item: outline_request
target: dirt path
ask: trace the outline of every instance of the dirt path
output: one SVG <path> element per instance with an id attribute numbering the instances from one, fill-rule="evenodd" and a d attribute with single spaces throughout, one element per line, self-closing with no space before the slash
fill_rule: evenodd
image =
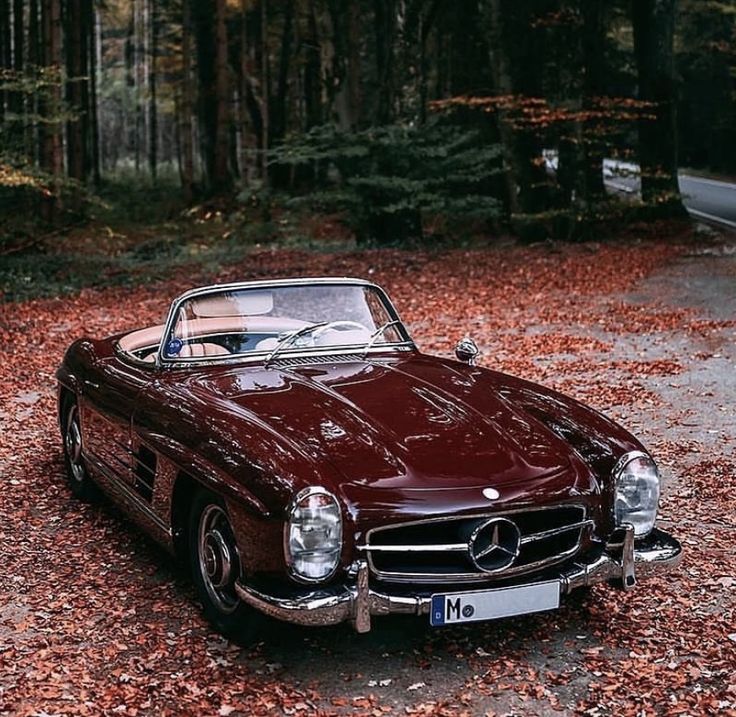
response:
<path id="1" fill-rule="evenodd" d="M 583 712 L 592 715 L 649 714 L 736 714 L 736 324 L 736 255 L 733 244 L 720 243 L 705 251 L 664 245 L 512 250 L 500 253 L 300 255 L 261 257 L 220 277 L 308 273 L 369 274 L 388 288 L 424 349 L 445 352 L 466 329 L 482 344 L 485 364 L 555 385 L 605 410 L 638 433 L 660 461 L 665 480 L 661 522 L 682 538 L 688 553 L 678 573 L 645 583 L 627 595 L 602 586 L 556 612 L 461 628 L 433 630 L 420 618 L 378 618 L 370 635 L 356 635 L 346 626 L 313 631 L 271 623 L 262 643 L 247 650 L 228 643 L 203 624 L 186 579 L 157 548 L 116 515 L 111 505 L 85 507 L 70 499 L 64 485 L 53 415 L 53 371 L 65 343 L 80 332 L 110 330 L 158 316 L 178 285 L 86 293 L 66 301 L 29 302 L 9 308 L 0 319 L 0 338 L 7 349 L 0 408 L 2 495 L 0 499 L 0 715 L 297 714 L 538 714 Z"/>

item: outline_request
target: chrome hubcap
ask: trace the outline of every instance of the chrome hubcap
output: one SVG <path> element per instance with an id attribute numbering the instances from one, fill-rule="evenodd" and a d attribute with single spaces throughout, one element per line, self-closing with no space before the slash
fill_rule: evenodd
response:
<path id="1" fill-rule="evenodd" d="M 73 479 L 78 482 L 82 482 L 85 476 L 82 458 L 82 439 L 78 419 L 78 410 L 76 406 L 70 410 L 67 422 L 65 437 L 65 448 Z"/>
<path id="2" fill-rule="evenodd" d="M 239 601 L 234 589 L 234 585 L 239 573 L 240 564 L 234 539 L 227 517 L 223 509 L 216 505 L 207 505 L 200 518 L 198 536 L 198 554 L 200 570 L 207 593 L 219 610 L 225 613 L 231 613 L 237 608 Z"/>

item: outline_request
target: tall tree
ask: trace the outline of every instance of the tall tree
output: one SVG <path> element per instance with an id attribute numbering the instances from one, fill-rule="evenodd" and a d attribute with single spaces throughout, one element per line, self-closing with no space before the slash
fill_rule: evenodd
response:
<path id="1" fill-rule="evenodd" d="M 681 80 L 679 85 L 678 120 L 679 156 L 683 165 L 730 173 L 736 172 L 736 1 L 704 2 L 700 0 L 681 0 L 678 33 L 675 44 L 677 49 L 677 73 Z"/>
<path id="2" fill-rule="evenodd" d="M 194 183 L 194 173 L 192 127 L 192 114 L 194 105 L 192 95 L 192 28 L 191 0 L 182 0 L 182 31 L 181 54 L 181 76 L 178 109 L 178 135 L 180 154 L 180 174 L 185 202 L 190 203 L 193 197 Z"/>
<path id="3" fill-rule="evenodd" d="M 208 190 L 215 193 L 227 190 L 233 184 L 229 166 L 229 92 L 227 43 L 226 0 L 199 0 L 192 5 L 194 25 L 196 29 L 200 135 L 206 182 Z"/>
<path id="4" fill-rule="evenodd" d="M 332 23 L 335 28 L 335 53 L 338 70 L 335 74 L 338 86 L 335 98 L 335 109 L 338 124 L 342 130 L 355 130 L 363 124 L 362 107 L 361 40 L 361 3 L 357 0 L 344 0 L 344 2 L 330 3 Z"/>
<path id="5" fill-rule="evenodd" d="M 640 100 L 652 103 L 652 109 L 639 121 L 639 159 L 641 170 L 642 197 L 645 201 L 665 204 L 673 214 L 685 214 L 679 190 L 674 59 L 674 36 L 677 7 L 677 0 L 631 0 L 631 13 Z"/>
<path id="6" fill-rule="evenodd" d="M 12 68 L 12 50 L 10 17 L 10 0 L 0 0 L 0 70 L 7 70 Z M 4 117 L 5 113 L 6 95 L 6 90 L 0 89 L 0 120 Z"/>
<path id="7" fill-rule="evenodd" d="M 394 118 L 394 107 L 396 99 L 396 92 L 394 72 L 395 68 L 395 51 L 397 31 L 397 22 L 398 12 L 396 0 L 373 0 L 374 22 L 376 80 L 377 92 L 374 115 L 374 123 L 379 124 L 386 124 L 392 122 Z"/>
<path id="8" fill-rule="evenodd" d="M 268 0 L 260 0 L 260 16 L 259 31 L 260 39 L 259 48 L 261 95 L 260 107 L 261 123 L 261 139 L 260 144 L 261 174 L 263 183 L 267 186 L 269 181 L 268 172 L 268 161 L 267 152 L 270 146 L 270 71 L 268 35 L 269 5 Z"/>
<path id="9" fill-rule="evenodd" d="M 214 158 L 211 182 L 213 191 L 218 192 L 226 191 L 232 186 L 232 175 L 229 167 L 230 117 L 230 92 L 228 54 L 228 37 L 226 19 L 226 0 L 215 0 L 215 40 L 216 50 L 215 73 L 216 118 Z"/>
<path id="10" fill-rule="evenodd" d="M 88 61 L 89 73 L 88 85 L 89 89 L 89 129 L 90 135 L 89 139 L 91 168 L 94 186 L 99 187 L 101 181 L 100 166 L 99 130 L 97 77 L 98 73 L 99 27 L 99 17 L 93 1 L 86 2 L 88 15 L 87 24 L 89 31 L 89 57 Z"/>
<path id="11" fill-rule="evenodd" d="M 283 23 L 277 72 L 275 92 L 270 102 L 270 144 L 276 144 L 284 137 L 287 127 L 289 77 L 292 55 L 294 10 L 295 0 L 286 0 L 283 15 Z"/>
<path id="12" fill-rule="evenodd" d="M 25 67 L 25 54 L 24 50 L 25 44 L 24 19 L 24 4 L 23 0 L 13 0 L 13 67 L 18 77 L 20 77 Z M 22 115 L 24 106 L 24 94 L 19 91 L 12 93 L 12 110 L 19 116 Z M 19 121 L 18 128 L 22 127 Z"/>
<path id="13" fill-rule="evenodd" d="M 89 118 L 88 113 L 89 103 L 88 86 L 89 30 L 88 26 L 90 13 L 86 5 L 92 0 L 67 0 L 66 31 L 67 77 L 67 102 L 73 114 L 67 124 L 67 166 L 69 176 L 80 181 L 86 180 L 88 166 L 87 141 L 89 134 Z"/>
<path id="14" fill-rule="evenodd" d="M 249 146 L 248 137 L 250 128 L 249 119 L 249 99 L 252 95 L 249 67 L 250 51 L 250 41 L 248 15 L 249 11 L 247 0 L 240 0 L 240 44 L 238 57 L 239 61 L 236 66 L 238 71 L 238 97 L 240 144 L 240 171 L 245 184 L 248 182 L 250 165 L 249 156 Z"/>
<path id="15" fill-rule="evenodd" d="M 538 133 L 524 123 L 523 101 L 541 96 L 541 76 L 537 52 L 531 39 L 522 47 L 515 38 L 525 35 L 532 38 L 537 4 L 531 0 L 488 0 L 486 16 L 489 27 L 489 44 L 495 84 L 495 92 L 503 98 L 514 98 L 509 107 L 505 108 L 502 101 L 498 115 L 499 131 L 504 149 L 507 174 L 508 199 L 511 213 L 532 214 L 542 211 L 547 207 L 547 184 L 544 166 L 540 161 L 542 154 L 541 139 Z"/>
<path id="16" fill-rule="evenodd" d="M 42 32 L 44 52 L 44 64 L 46 73 L 50 80 L 44 111 L 46 118 L 43 135 L 41 158 L 41 165 L 50 173 L 58 177 L 63 174 L 63 159 L 62 128 L 59 119 L 61 113 L 62 21 L 61 4 L 60 0 L 42 0 Z"/>
<path id="17" fill-rule="evenodd" d="M 605 39 L 606 35 L 605 0 L 579 0 L 582 17 L 583 92 L 582 106 L 585 111 L 594 110 L 597 104 L 606 93 Z M 587 199 L 599 198 L 605 195 L 605 188 L 603 180 L 603 147 L 593 131 L 584 133 L 582 183 Z"/>
<path id="18" fill-rule="evenodd" d="M 322 51 L 320 34 L 318 30 L 317 11 L 315 0 L 310 0 L 307 9 L 307 29 L 305 47 L 304 77 L 303 84 L 304 89 L 305 127 L 307 129 L 320 125 L 322 121 Z"/>
<path id="19" fill-rule="evenodd" d="M 149 164 L 149 169 L 152 179 L 156 180 L 157 172 L 158 138 L 157 93 L 157 75 L 158 31 L 158 16 L 156 0 L 149 0 L 148 11 L 150 30 L 150 58 L 148 70 L 148 80 L 149 152 L 148 156 Z"/>

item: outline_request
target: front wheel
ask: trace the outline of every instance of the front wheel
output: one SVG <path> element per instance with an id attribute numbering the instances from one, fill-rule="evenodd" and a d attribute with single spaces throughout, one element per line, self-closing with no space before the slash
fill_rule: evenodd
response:
<path id="1" fill-rule="evenodd" d="M 76 497 L 88 502 L 96 496 L 96 488 L 87 470 L 82 453 L 83 447 L 82 437 L 78 406 L 76 401 L 71 401 L 66 404 L 66 409 L 63 414 L 63 432 L 64 458 L 68 481 L 71 490 Z"/>
<path id="2" fill-rule="evenodd" d="M 189 550 L 191 570 L 198 595 L 202 603 L 205 617 L 218 631 L 241 642 L 249 642 L 255 634 L 259 617 L 254 609 L 242 603 L 234 587 L 242 572 L 240 557 L 232 528 L 223 502 L 213 494 L 203 490 L 195 496 L 190 513 L 189 532 Z"/>

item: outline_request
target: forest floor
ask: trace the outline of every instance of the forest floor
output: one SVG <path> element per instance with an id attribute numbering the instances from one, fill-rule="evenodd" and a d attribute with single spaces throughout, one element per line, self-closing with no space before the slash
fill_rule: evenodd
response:
<path id="1" fill-rule="evenodd" d="M 0 715 L 310 715 L 314 714 L 417 715 L 585 713 L 589 715 L 736 714 L 736 237 L 681 233 L 602 244 L 425 251 L 344 251 L 260 250 L 227 265 L 175 266 L 154 280 L 70 290 L 65 298 L 36 298 L 3 305 L 1 314 L 0 453 Z M 640 435 L 659 461 L 664 478 L 660 524 L 682 540 L 686 554 L 679 569 L 624 593 L 603 585 L 554 612 L 439 630 L 418 618 L 376 618 L 371 634 L 357 635 L 347 626 L 309 630 L 270 622 L 261 642 L 247 649 L 230 643 L 212 631 L 199 614 L 191 585 L 171 560 L 106 503 L 88 506 L 73 500 L 65 486 L 55 413 L 54 372 L 69 341 L 83 334 L 106 334 L 160 320 L 173 296 L 200 282 L 302 274 L 358 275 L 372 278 L 389 291 L 423 351 L 448 355 L 454 342 L 467 331 L 480 343 L 483 365 L 552 385 L 600 408 Z"/>

